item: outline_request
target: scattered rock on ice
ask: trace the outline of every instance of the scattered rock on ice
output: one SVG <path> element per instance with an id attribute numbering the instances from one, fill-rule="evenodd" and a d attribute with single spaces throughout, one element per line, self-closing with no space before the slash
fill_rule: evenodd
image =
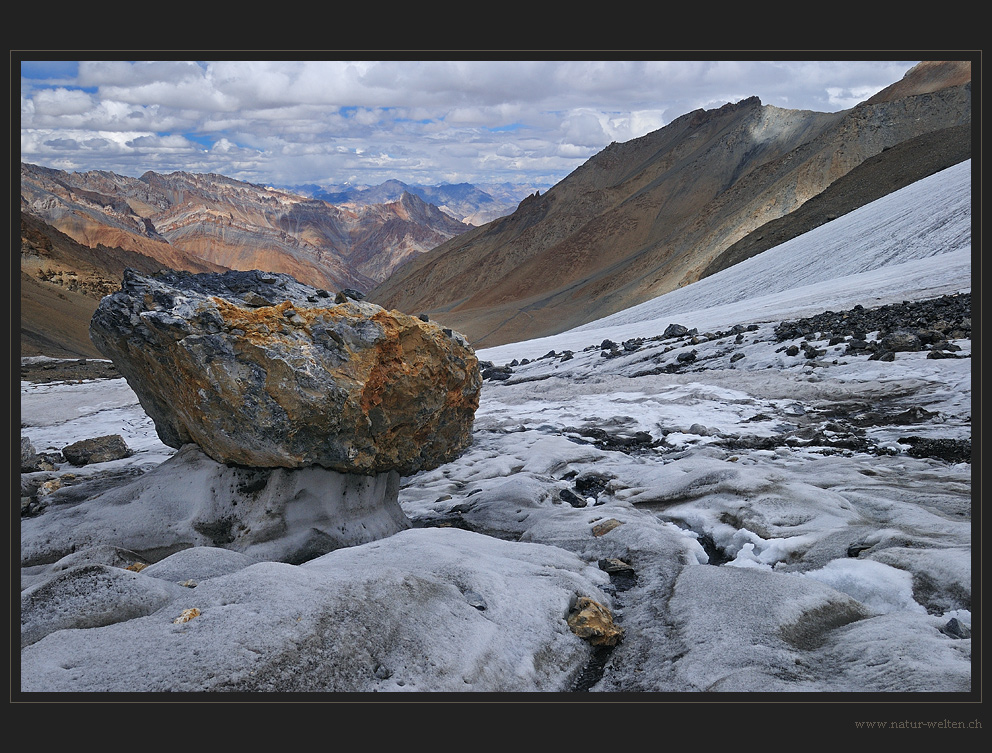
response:
<path id="1" fill-rule="evenodd" d="M 622 638 L 623 630 L 614 623 L 613 616 L 609 609 L 597 602 L 587 597 L 579 597 L 571 608 L 567 621 L 570 628 L 576 635 L 589 641 L 592 645 L 601 646 L 615 646 Z"/>
<path id="2" fill-rule="evenodd" d="M 93 463 L 102 463 L 127 457 L 132 453 L 119 433 L 75 442 L 62 448 L 62 454 L 69 463 L 76 466 L 81 466 Z"/>

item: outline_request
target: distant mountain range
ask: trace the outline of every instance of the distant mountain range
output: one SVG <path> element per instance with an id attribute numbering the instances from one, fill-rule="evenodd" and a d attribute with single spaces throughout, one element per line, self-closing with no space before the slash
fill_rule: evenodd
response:
<path id="1" fill-rule="evenodd" d="M 21 163 L 22 249 L 22 355 L 96 355 L 82 327 L 71 337 L 63 318 L 87 322 L 98 302 L 100 286 L 117 279 L 120 260 L 130 254 L 129 266 L 147 265 L 194 271 L 255 268 L 288 274 L 330 290 L 353 287 L 387 308 L 424 314 L 465 334 L 479 348 L 558 333 L 624 309 L 707 276 L 971 156 L 971 66 L 969 61 L 928 61 L 915 66 L 904 78 L 855 108 L 835 113 L 790 110 L 764 105 L 755 97 L 714 109 L 689 112 L 663 128 L 626 143 L 612 144 L 551 188 L 480 185 L 412 186 L 397 180 L 374 186 L 260 186 L 217 175 L 147 173 L 136 179 L 101 171 L 72 173 Z"/>
<path id="2" fill-rule="evenodd" d="M 470 225 L 478 226 L 512 213 L 523 199 L 530 195 L 548 189 L 547 185 L 526 185 L 507 183 L 495 183 L 476 185 L 466 183 L 433 185 L 410 185 L 397 180 L 389 180 L 376 186 L 364 186 L 342 185 L 322 186 L 311 184 L 284 186 L 286 190 L 343 207 L 354 208 L 397 201 L 405 193 L 417 196 L 425 202 L 436 206 L 446 213 Z"/>

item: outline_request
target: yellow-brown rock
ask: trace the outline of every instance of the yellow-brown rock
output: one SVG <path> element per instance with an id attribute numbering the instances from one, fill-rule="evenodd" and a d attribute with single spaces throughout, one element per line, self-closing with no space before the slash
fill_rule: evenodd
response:
<path id="1" fill-rule="evenodd" d="M 481 382 L 477 358 L 463 336 L 418 318 L 354 299 L 337 304 L 328 292 L 300 284 L 289 276 L 254 271 L 219 274 L 164 273 L 149 277 L 128 271 L 120 291 L 103 299 L 90 324 L 91 338 L 102 353 L 113 360 L 153 420 L 162 441 L 175 448 L 194 442 L 212 459 L 229 465 L 296 468 L 317 465 L 339 471 L 370 475 L 393 470 L 405 475 L 450 461 L 469 445 Z"/>
<path id="2" fill-rule="evenodd" d="M 614 623 L 612 614 L 608 608 L 597 602 L 587 597 L 579 597 L 567 618 L 567 623 L 573 633 L 597 646 L 614 646 L 621 640 L 624 630 Z"/>
<path id="3" fill-rule="evenodd" d="M 593 526 L 592 531 L 593 535 L 598 537 L 604 535 L 622 524 L 621 522 L 613 518 L 611 518 L 597 523 Z"/>

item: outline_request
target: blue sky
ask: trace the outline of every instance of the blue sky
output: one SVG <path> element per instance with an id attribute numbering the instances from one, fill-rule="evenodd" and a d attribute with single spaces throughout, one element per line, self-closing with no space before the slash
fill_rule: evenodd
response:
<path id="1" fill-rule="evenodd" d="M 545 187 L 554 184 L 613 141 L 625 142 L 662 127 L 684 113 L 757 96 L 767 105 L 829 112 L 847 109 L 901 78 L 918 60 L 737 61 L 733 60 L 503 60 L 483 61 L 413 60 L 133 61 L 111 60 L 48 61 L 24 59 L 21 63 L 21 161 L 69 171 L 106 170 L 136 177 L 146 171 L 212 172 L 260 184 L 376 184 L 391 178 L 412 184 L 516 182 Z"/>

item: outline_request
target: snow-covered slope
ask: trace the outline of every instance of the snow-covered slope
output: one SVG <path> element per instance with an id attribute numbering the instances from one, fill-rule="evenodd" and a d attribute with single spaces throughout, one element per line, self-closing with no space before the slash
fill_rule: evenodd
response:
<path id="1" fill-rule="evenodd" d="M 971 160 L 967 160 L 860 208 L 825 225 L 703 280 L 616 314 L 551 337 L 480 350 L 479 357 L 496 362 L 540 356 L 550 349 L 578 349 L 607 337 L 623 339 L 660 334 L 671 320 L 704 331 L 743 322 L 771 321 L 854 305 L 875 306 L 907 299 L 931 297 L 971 288 L 971 229 Z"/>

